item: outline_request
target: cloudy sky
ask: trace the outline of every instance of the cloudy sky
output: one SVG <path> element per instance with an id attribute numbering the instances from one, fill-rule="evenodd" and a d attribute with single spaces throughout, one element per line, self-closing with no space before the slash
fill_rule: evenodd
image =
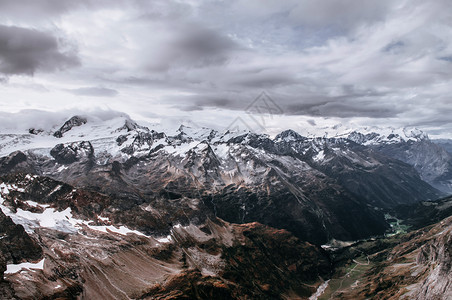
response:
<path id="1" fill-rule="evenodd" d="M 452 9 L 449 1 L 391 0 L 366 1 L 334 0 L 111 0 L 0 0 L 0 117 L 5 119 L 6 113 L 33 110 L 57 112 L 112 110 L 125 112 L 136 119 L 154 122 L 186 122 L 223 128 L 238 120 L 252 127 L 257 125 L 270 133 L 290 127 L 303 132 L 341 123 L 345 126 L 416 126 L 434 135 L 448 135 L 452 130 Z M 263 119 L 258 109 L 249 114 L 251 103 L 264 91 L 272 99 L 273 117 Z"/>

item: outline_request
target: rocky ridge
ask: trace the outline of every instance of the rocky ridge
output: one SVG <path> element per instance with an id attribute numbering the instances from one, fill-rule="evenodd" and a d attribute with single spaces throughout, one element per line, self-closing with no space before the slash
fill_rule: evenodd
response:
<path id="1" fill-rule="evenodd" d="M 172 135 L 141 126 L 127 118 L 121 117 L 104 123 L 76 122 L 80 126 L 74 126 L 67 130 L 62 138 L 23 135 L 29 143 L 25 145 L 5 142 L 3 148 L 17 151 L 5 157 L 0 165 L 3 174 L 21 172 L 47 176 L 76 186 L 90 189 L 123 199 L 123 209 L 139 205 L 152 199 L 161 203 L 162 198 L 201 204 L 217 216 L 229 222 L 244 223 L 257 221 L 275 227 L 289 230 L 301 239 L 320 244 L 332 239 L 354 240 L 384 233 L 389 228 L 381 211 L 396 205 L 438 198 L 441 194 L 422 180 L 412 167 L 398 160 L 391 159 L 367 147 L 342 138 L 305 138 L 292 131 L 284 131 L 273 139 L 265 135 L 248 132 L 239 133 L 227 132 L 222 133 L 206 128 L 193 128 L 182 126 Z M 2 137 L 8 141 L 12 136 L 8 135 Z M 34 148 L 36 144 L 47 147 Z"/>

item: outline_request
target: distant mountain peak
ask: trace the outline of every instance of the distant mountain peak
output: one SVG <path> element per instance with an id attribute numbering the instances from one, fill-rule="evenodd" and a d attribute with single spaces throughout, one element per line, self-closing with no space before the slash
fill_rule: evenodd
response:
<path id="1" fill-rule="evenodd" d="M 72 117 L 63 124 L 54 134 L 55 137 L 59 138 L 63 137 L 64 133 L 68 132 L 69 131 L 74 127 L 80 126 L 86 124 L 87 122 L 87 118 L 80 116 L 77 115 Z"/>
<path id="2" fill-rule="evenodd" d="M 277 142 L 284 141 L 294 141 L 306 139 L 298 133 L 291 129 L 288 130 L 286 130 L 277 135 L 274 140 Z"/>
<path id="3" fill-rule="evenodd" d="M 429 140 L 428 135 L 424 132 L 416 128 L 407 127 L 396 129 L 392 127 L 383 128 L 381 127 L 371 127 L 367 128 L 363 128 L 363 130 L 355 130 L 348 134 L 347 138 L 359 144 L 366 145 L 388 144 L 401 143 L 401 142 Z"/>

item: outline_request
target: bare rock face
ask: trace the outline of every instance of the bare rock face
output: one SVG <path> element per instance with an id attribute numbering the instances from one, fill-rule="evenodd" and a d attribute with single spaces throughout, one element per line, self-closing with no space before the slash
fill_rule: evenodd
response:
<path id="1" fill-rule="evenodd" d="M 452 299 L 452 293 L 452 229 L 450 225 L 437 235 L 433 240 L 422 246 L 419 254 L 418 254 L 416 262 L 421 265 L 429 266 L 429 274 L 422 282 L 418 284 L 411 294 L 412 299 Z M 452 221 L 450 219 L 444 221 L 444 223 Z"/>
<path id="2" fill-rule="evenodd" d="M 67 144 L 59 144 L 54 147 L 50 152 L 50 153 L 55 159 L 58 163 L 63 164 L 70 164 L 83 159 L 89 159 L 93 157 L 94 150 L 90 142 L 82 141 L 84 142 L 78 142 Z"/>
<path id="3" fill-rule="evenodd" d="M 139 151 L 143 151 L 143 149 L 150 151 L 151 147 L 153 143 L 153 137 L 152 133 L 148 132 L 138 132 L 135 136 L 131 137 L 133 138 L 133 142 L 128 146 L 120 150 L 123 152 L 127 154 L 133 155 L 135 153 Z M 118 145 L 122 145 L 122 144 L 125 140 L 124 141 L 124 136 L 120 136 L 118 141 Z"/>
<path id="4" fill-rule="evenodd" d="M 1 275 L 0 282 L 0 298 L 3 299 L 17 299 L 14 294 L 14 291 L 9 281 L 4 280 L 4 273 L 6 270 L 6 259 L 4 258 L 2 253 L 0 251 L 0 277 Z"/>
<path id="5" fill-rule="evenodd" d="M 7 269 L 7 264 L 15 264 L 30 260 L 33 261 L 40 259 L 42 256 L 42 249 L 35 240 L 31 239 L 29 235 L 26 233 L 21 225 L 17 225 L 0 210 L 0 299 L 16 299 L 15 294 L 10 282 L 4 280 L 4 273 Z"/>
<path id="6" fill-rule="evenodd" d="M 21 225 L 17 225 L 0 210 L 0 250 L 5 261 L 16 264 L 26 260 L 37 260 L 42 257 L 42 251 L 40 246 L 32 239 L 29 236 Z"/>
<path id="7" fill-rule="evenodd" d="M 6 174 L 16 167 L 18 165 L 21 163 L 25 162 L 27 160 L 27 156 L 22 152 L 20 151 L 16 151 L 7 156 L 3 157 L 0 158 L 0 172 L 4 174 Z"/>

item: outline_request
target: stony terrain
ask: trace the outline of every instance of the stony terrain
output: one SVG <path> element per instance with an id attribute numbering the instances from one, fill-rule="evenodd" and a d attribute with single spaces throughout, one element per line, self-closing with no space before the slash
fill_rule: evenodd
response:
<path id="1" fill-rule="evenodd" d="M 306 297 L 314 292 L 320 278 L 329 276 L 331 270 L 328 256 L 322 249 L 300 240 L 285 230 L 274 229 L 258 223 L 238 225 L 228 223 L 214 217 L 205 219 L 198 224 L 173 224 L 168 235 L 159 235 L 159 228 L 154 228 L 155 221 L 152 217 L 141 219 L 141 225 L 153 233 L 148 235 L 130 228 L 140 228 L 135 220 L 125 221 L 121 211 L 114 209 L 113 200 L 107 196 L 75 189 L 69 185 L 46 178 L 18 174 L 1 179 L 1 207 L 11 218 L 3 215 L 4 235 L 0 245 L 9 251 L 2 250 L 2 269 L 8 264 L 8 272 L 4 276 L 13 288 L 16 296 L 21 299 L 52 298 L 74 298 L 80 296 L 87 299 L 120 299 L 158 297 L 165 299 L 182 296 L 205 299 L 257 298 L 264 299 L 273 299 L 288 295 Z M 33 263 L 44 260 L 41 266 L 27 266 L 26 262 Z M 152 216 L 152 213 L 143 208 L 143 215 Z"/>

